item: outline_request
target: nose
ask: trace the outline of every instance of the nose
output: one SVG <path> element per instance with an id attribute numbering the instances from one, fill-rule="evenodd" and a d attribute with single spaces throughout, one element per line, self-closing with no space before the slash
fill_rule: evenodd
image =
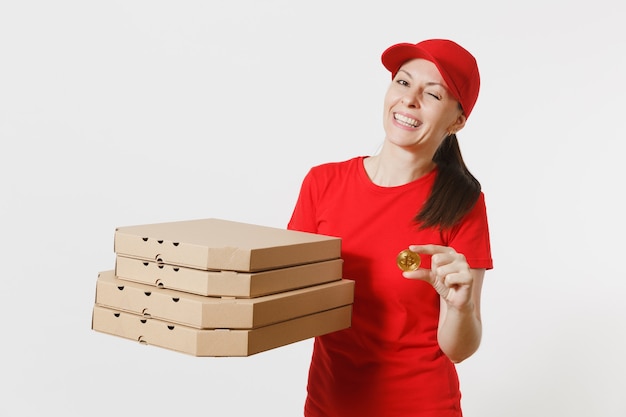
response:
<path id="1" fill-rule="evenodd" d="M 404 94 L 401 100 L 402 104 L 406 105 L 407 107 L 414 108 L 419 106 L 419 102 L 415 94 L 407 93 L 408 94 Z"/>

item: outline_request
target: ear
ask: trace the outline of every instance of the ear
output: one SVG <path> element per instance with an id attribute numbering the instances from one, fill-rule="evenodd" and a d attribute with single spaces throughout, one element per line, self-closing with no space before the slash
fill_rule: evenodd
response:
<path id="1" fill-rule="evenodd" d="M 447 131 L 450 133 L 456 133 L 462 129 L 465 125 L 467 118 L 462 112 L 457 118 L 453 124 L 449 126 Z"/>

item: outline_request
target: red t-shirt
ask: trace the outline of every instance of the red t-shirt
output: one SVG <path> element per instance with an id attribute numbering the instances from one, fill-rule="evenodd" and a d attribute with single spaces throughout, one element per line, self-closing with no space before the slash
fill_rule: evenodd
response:
<path id="1" fill-rule="evenodd" d="M 363 156 L 343 162 L 325 164 L 312 168 L 305 178 L 288 228 L 342 238 L 343 278 L 355 280 L 355 295 L 351 328 L 316 338 L 309 373 L 305 414 L 309 417 L 379 417 L 384 416 L 461 417 L 459 384 L 455 366 L 438 347 L 437 336 L 440 297 L 430 285 L 422 281 L 404 278 L 396 264 L 396 255 L 411 244 L 433 244 L 449 246 L 464 254 L 471 268 L 492 268 L 489 234 L 483 193 L 472 210 L 452 231 L 440 232 L 436 229 L 418 230 L 413 220 L 418 210 L 429 195 L 437 170 L 433 171 L 408 184 L 392 187 L 380 187 L 371 182 L 363 166 Z M 422 256 L 422 268 L 430 268 L 430 257 Z"/>

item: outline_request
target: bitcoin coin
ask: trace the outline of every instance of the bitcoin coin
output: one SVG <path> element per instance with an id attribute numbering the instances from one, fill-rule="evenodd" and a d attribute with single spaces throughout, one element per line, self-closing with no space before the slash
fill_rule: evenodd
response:
<path id="1" fill-rule="evenodd" d="M 399 268 L 403 271 L 413 271 L 419 268 L 421 261 L 420 255 L 407 249 L 400 252 L 396 258 L 396 262 Z"/>

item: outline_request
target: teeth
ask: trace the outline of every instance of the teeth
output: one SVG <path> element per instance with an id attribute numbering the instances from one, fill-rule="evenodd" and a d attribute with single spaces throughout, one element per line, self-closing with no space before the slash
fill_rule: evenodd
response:
<path id="1" fill-rule="evenodd" d="M 413 127 L 417 127 L 420 123 L 416 120 L 399 114 L 394 114 L 395 119 L 400 122 L 406 125 Z"/>

